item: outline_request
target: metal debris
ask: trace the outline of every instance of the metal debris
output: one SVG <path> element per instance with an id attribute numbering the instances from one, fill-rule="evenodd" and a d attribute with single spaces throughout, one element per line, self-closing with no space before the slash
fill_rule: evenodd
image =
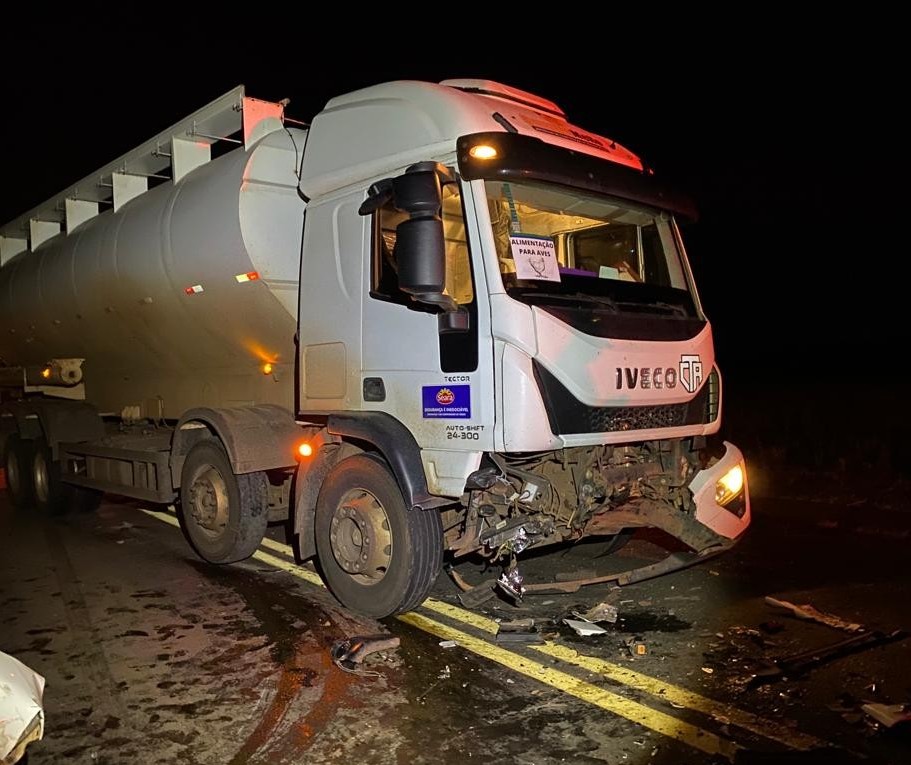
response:
<path id="1" fill-rule="evenodd" d="M 496 637 L 496 643 L 522 643 L 531 644 L 544 642 L 543 637 L 537 628 L 534 619 L 530 618 L 511 621 L 504 621 L 499 623 L 499 628 Z"/>
<path id="2" fill-rule="evenodd" d="M 517 601 L 521 600 L 526 591 L 524 584 L 524 577 L 519 570 L 517 566 L 514 566 L 507 571 L 503 572 L 497 581 L 497 585 L 511 597 Z"/>
<path id="3" fill-rule="evenodd" d="M 448 649 L 454 648 L 458 646 L 458 643 L 454 640 L 441 640 L 438 644 L 441 648 Z"/>
<path id="4" fill-rule="evenodd" d="M 333 661 L 340 669 L 355 674 L 378 676 L 379 673 L 358 669 L 367 656 L 374 653 L 387 650 L 392 650 L 399 647 L 400 639 L 394 636 L 378 635 L 374 636 L 356 636 L 343 640 L 337 641 L 331 646 L 330 654 Z"/>
<path id="5" fill-rule="evenodd" d="M 899 630 L 888 633 L 877 631 L 862 633 L 832 644 L 812 649 L 766 663 L 754 676 L 754 682 L 773 680 L 783 676 L 792 677 L 801 675 L 811 669 L 843 656 L 906 638 L 909 633 Z"/>

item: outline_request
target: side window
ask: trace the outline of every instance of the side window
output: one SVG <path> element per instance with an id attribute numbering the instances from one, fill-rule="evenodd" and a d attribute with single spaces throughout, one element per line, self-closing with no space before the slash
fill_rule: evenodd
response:
<path id="1" fill-rule="evenodd" d="M 470 305 L 474 299 L 474 294 L 470 258 L 460 194 L 455 184 L 447 184 L 443 189 L 442 215 L 446 250 L 446 282 L 444 292 L 461 305 Z M 374 224 L 371 296 L 410 306 L 420 310 L 428 310 L 412 301 L 398 287 L 396 271 L 395 248 L 397 225 L 407 218 L 407 214 L 398 211 L 388 204 L 374 213 Z"/>

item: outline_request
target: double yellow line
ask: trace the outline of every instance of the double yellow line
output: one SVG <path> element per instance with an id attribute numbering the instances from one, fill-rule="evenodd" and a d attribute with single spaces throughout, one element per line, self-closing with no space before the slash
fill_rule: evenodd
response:
<path id="1" fill-rule="evenodd" d="M 569 672 L 544 664 L 528 655 L 533 651 L 572 668 L 578 668 L 623 687 L 647 694 L 661 703 L 695 712 L 775 742 L 790 749 L 807 750 L 827 746 L 826 742 L 775 722 L 609 661 L 580 653 L 568 647 L 552 642 L 528 646 L 520 652 L 506 649 L 494 643 L 491 637 L 497 633 L 498 625 L 490 619 L 431 597 L 417 611 L 397 616 L 399 621 L 446 640 L 454 640 L 464 649 L 574 697 L 711 755 L 720 755 L 732 760 L 741 747 L 733 741 L 646 704 L 635 701 L 615 691 L 584 680 Z M 291 547 L 266 538 L 253 558 L 310 584 L 324 586 L 319 576 L 308 568 L 294 564 Z M 145 514 L 177 527 L 178 520 L 171 514 L 144 509 Z"/>

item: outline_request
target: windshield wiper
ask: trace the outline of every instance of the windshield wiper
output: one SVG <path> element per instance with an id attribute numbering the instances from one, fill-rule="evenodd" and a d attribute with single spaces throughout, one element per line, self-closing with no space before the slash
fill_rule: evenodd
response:
<path id="1" fill-rule="evenodd" d="M 523 292 L 523 297 L 527 298 L 536 297 L 561 300 L 569 302 L 574 302 L 583 301 L 607 307 L 616 313 L 620 310 L 617 302 L 608 297 L 588 294 L 579 292 L 571 293 L 557 293 L 534 291 Z"/>
<path id="2" fill-rule="evenodd" d="M 643 302 L 645 303 L 631 302 L 622 302 L 615 304 L 619 306 L 633 308 L 642 313 L 657 313 L 664 312 L 676 315 L 687 319 L 689 315 L 684 307 L 676 304 L 658 301 Z M 657 311 L 649 309 L 658 309 Z"/>

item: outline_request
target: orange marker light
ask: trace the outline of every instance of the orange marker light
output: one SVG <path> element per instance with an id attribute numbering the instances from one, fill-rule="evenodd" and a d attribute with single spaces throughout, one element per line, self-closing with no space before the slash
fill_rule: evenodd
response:
<path id="1" fill-rule="evenodd" d="M 492 159 L 497 157 L 498 153 L 495 147 L 484 144 L 479 144 L 470 148 L 469 155 L 475 159 L 486 160 Z"/>
<path id="2" fill-rule="evenodd" d="M 309 443 L 305 442 L 299 445 L 297 450 L 300 457 L 306 458 L 312 456 L 313 450 L 312 446 Z"/>
<path id="3" fill-rule="evenodd" d="M 273 367 L 272 363 L 267 362 L 262 365 L 262 373 L 265 375 L 270 375 L 273 371 Z"/>
<path id="4" fill-rule="evenodd" d="M 42 369 L 41 374 L 42 378 L 47 379 L 51 378 L 51 373 L 52 371 L 50 367 L 46 367 Z"/>

